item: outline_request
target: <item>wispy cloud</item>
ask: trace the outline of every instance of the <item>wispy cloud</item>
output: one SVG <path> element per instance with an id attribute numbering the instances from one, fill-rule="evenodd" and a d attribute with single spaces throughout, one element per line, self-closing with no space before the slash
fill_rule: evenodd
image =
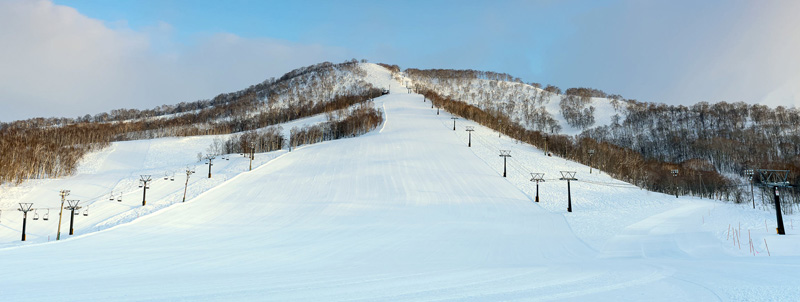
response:
<path id="1" fill-rule="evenodd" d="M 119 108 L 151 108 L 158 105 L 210 98 L 220 93 L 237 90 L 298 67 L 328 60 L 339 61 L 351 56 L 345 49 L 311 44 L 302 44 L 266 38 L 245 38 L 229 33 L 214 33 L 196 37 L 190 44 L 177 43 L 172 36 L 172 27 L 165 23 L 140 31 L 131 30 L 122 23 L 108 24 L 85 16 L 70 7 L 55 5 L 48 0 L 30 1 L 0 1 L 0 40 L 4 46 L 0 50 L 0 102 L 5 110 L 0 111 L 0 121 L 8 121 L 33 117 L 74 116 L 97 113 Z"/>
<path id="2" fill-rule="evenodd" d="M 729 101 L 763 102 L 772 105 L 791 105 L 800 100 L 786 97 L 797 91 L 797 81 L 800 72 L 800 35 L 796 34 L 800 21 L 796 16 L 800 11 L 800 1 L 668 1 L 662 2 L 640 1 L 619 1 L 573 18 L 576 31 L 550 50 L 545 74 L 559 84 L 574 86 L 589 86 L 647 101 L 689 104 L 701 101 Z"/>

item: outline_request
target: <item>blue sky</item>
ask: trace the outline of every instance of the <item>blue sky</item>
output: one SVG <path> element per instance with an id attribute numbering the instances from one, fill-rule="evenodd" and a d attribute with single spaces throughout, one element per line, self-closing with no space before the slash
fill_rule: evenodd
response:
<path id="1" fill-rule="evenodd" d="M 0 0 L 0 39 L 10 46 L 0 50 L 0 64 L 8 67 L 0 71 L 0 103 L 26 103 L 15 110 L 0 112 L 0 121 L 41 116 L 73 116 L 122 108 L 149 108 L 159 105 L 210 98 L 219 93 L 237 90 L 299 67 L 323 61 L 337 62 L 354 58 L 418 68 L 455 68 L 505 72 L 529 82 L 557 85 L 562 88 L 591 87 L 644 101 L 687 105 L 701 101 L 739 101 L 794 107 L 800 97 L 800 57 L 800 37 L 797 33 L 800 1 L 644 1 L 309 1 L 302 1 Z"/>
<path id="2" fill-rule="evenodd" d="M 527 2 L 523 1 L 406 1 L 402 2 L 378 1 L 115 1 L 113 5 L 108 5 L 108 1 L 56 1 L 56 3 L 73 7 L 87 16 L 103 20 L 112 25 L 145 31 L 164 21 L 175 29 L 172 41 L 190 44 L 199 37 L 221 32 L 232 33 L 244 38 L 259 38 L 264 37 L 306 44 L 320 44 L 348 49 L 355 57 L 400 64 L 405 67 L 490 69 L 494 67 L 507 67 L 521 76 L 530 78 L 541 76 L 546 46 L 556 43 L 561 35 L 575 30 L 565 17 L 569 15 L 578 15 L 604 5 L 608 1 L 591 1 L 578 6 L 554 1 Z M 462 55 L 453 56 L 452 51 Z"/>

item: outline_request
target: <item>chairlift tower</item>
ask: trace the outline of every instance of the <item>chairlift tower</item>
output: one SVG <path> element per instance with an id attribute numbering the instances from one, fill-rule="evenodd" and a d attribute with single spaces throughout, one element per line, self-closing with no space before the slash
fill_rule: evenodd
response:
<path id="1" fill-rule="evenodd" d="M 679 171 L 678 169 L 674 169 L 670 171 L 673 176 L 673 178 L 675 193 L 675 197 L 678 198 L 678 189 L 677 182 L 676 180 L 679 173 Z"/>
<path id="2" fill-rule="evenodd" d="M 60 240 L 60 233 L 62 218 L 64 206 L 65 198 L 67 196 L 70 194 L 70 190 L 61 190 L 59 194 L 60 194 L 61 198 L 61 204 L 59 214 L 59 218 L 57 236 L 56 240 Z"/>
<path id="3" fill-rule="evenodd" d="M 451 117 L 451 119 L 452 119 L 454 123 L 453 129 L 455 132 L 456 128 L 456 119 L 457 121 L 458 117 Z"/>
<path id="4" fill-rule="evenodd" d="M 499 156 L 504 158 L 504 168 L 503 177 L 507 177 L 506 163 L 508 157 L 511 157 L 510 152 L 512 150 L 500 150 L 500 154 Z"/>
<path id="5" fill-rule="evenodd" d="M 530 180 L 536 182 L 536 191 L 535 202 L 539 203 L 539 183 L 541 182 L 545 182 L 544 178 L 543 180 L 544 173 L 531 173 L 532 178 Z"/>
<path id="6" fill-rule="evenodd" d="M 149 184 L 152 180 L 151 175 L 140 175 L 140 182 L 139 187 L 144 189 L 143 190 L 143 197 L 142 206 L 146 206 L 146 191 L 149 187 Z"/>
<path id="7" fill-rule="evenodd" d="M 78 204 L 80 200 L 67 200 L 69 206 L 65 208 L 69 209 L 67 210 L 71 210 L 70 228 L 69 235 L 73 235 L 74 233 L 74 220 L 75 214 L 76 216 L 75 210 L 82 208 L 78 206 Z"/>
<path id="8" fill-rule="evenodd" d="M 214 156 L 209 155 L 204 158 L 208 161 L 206 163 L 208 166 L 208 178 L 211 178 L 211 168 L 213 165 L 213 161 L 215 158 L 215 156 Z"/>
<path id="9" fill-rule="evenodd" d="M 188 187 L 188 183 L 190 176 L 190 175 L 195 173 L 194 169 L 191 169 L 187 167 L 185 171 L 186 173 L 186 177 L 185 188 L 183 196 L 182 202 L 185 202 L 186 198 L 186 195 Z"/>
<path id="10" fill-rule="evenodd" d="M 789 170 L 768 170 L 760 169 L 755 171 L 759 175 L 760 181 L 759 185 L 771 188 L 773 192 L 776 212 L 777 224 L 776 230 L 779 235 L 785 235 L 785 230 L 782 215 L 780 204 L 779 188 L 784 187 L 789 187 L 788 178 Z"/>
<path id="11" fill-rule="evenodd" d="M 745 172 L 745 175 L 749 177 L 751 190 L 751 196 L 753 209 L 755 209 L 754 191 L 753 187 L 754 177 L 754 170 L 752 169 L 747 169 L 743 172 Z"/>
<path id="12" fill-rule="evenodd" d="M 27 214 L 31 209 L 33 203 L 19 203 L 20 207 L 18 210 L 22 212 L 23 212 L 23 223 L 22 230 L 21 241 L 25 241 L 26 239 L 26 226 Z"/>
<path id="13" fill-rule="evenodd" d="M 578 180 L 575 178 L 576 172 L 574 171 L 560 171 L 560 172 L 562 176 L 559 180 L 566 180 L 568 185 L 568 207 L 567 211 L 572 213 L 571 198 L 571 194 L 570 181 Z"/>
<path id="14" fill-rule="evenodd" d="M 545 145 L 544 152 L 545 150 L 545 155 L 549 155 L 548 150 L 547 144 L 548 142 L 548 135 L 546 133 L 542 136 L 544 136 L 545 143 L 544 147 Z"/>
<path id="15" fill-rule="evenodd" d="M 469 135 L 468 142 L 468 147 L 471 147 L 471 134 L 474 130 L 474 127 L 472 126 L 466 126 L 466 131 L 467 131 Z"/>

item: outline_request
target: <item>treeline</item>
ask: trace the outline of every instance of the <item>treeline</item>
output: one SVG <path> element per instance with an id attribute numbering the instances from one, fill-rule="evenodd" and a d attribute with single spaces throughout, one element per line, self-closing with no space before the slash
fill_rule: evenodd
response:
<path id="1" fill-rule="evenodd" d="M 763 105 L 749 105 L 742 102 L 734 103 L 721 102 L 714 104 L 703 102 L 688 107 L 659 104 L 651 104 L 628 101 L 624 121 L 613 120 L 612 124 L 585 131 L 581 136 L 611 143 L 636 150 L 647 158 L 661 161 L 680 162 L 698 159 L 704 161 L 714 170 L 742 174 L 744 169 L 779 169 L 792 171 L 792 182 L 797 186 L 800 174 L 800 110 L 779 106 L 773 110 Z"/>
<path id="2" fill-rule="evenodd" d="M 29 178 L 57 177 L 71 174 L 79 161 L 86 152 L 107 146 L 110 142 L 164 137 L 226 134 L 252 130 L 322 113 L 350 107 L 381 95 L 382 91 L 361 80 L 366 72 L 360 68 L 357 61 L 352 60 L 341 64 L 324 63 L 298 69 L 278 80 L 269 80 L 241 91 L 218 96 L 211 102 L 199 101 L 191 107 L 203 109 L 178 114 L 144 118 L 137 118 L 139 113 L 119 114 L 114 117 L 118 121 L 98 122 L 93 119 L 33 119 L 0 124 L 0 148 L 4 157 L 0 179 L 0 184 L 7 182 L 19 183 Z M 166 112 L 155 110 L 147 114 L 158 114 Z"/>
<path id="3" fill-rule="evenodd" d="M 405 71 L 411 77 L 421 77 L 419 76 L 432 77 L 442 79 L 478 79 L 499 81 L 523 83 L 521 79 L 505 73 L 500 73 L 489 71 L 481 71 L 468 69 L 466 70 L 440 69 L 429 69 L 423 70 L 412 68 L 410 68 Z M 540 83 L 535 85 L 541 87 Z"/>
<path id="4" fill-rule="evenodd" d="M 634 150 L 599 141 L 586 137 L 575 139 L 569 136 L 548 134 L 534 130 L 530 130 L 510 120 L 508 116 L 483 110 L 473 105 L 442 96 L 431 90 L 420 91 L 438 106 L 454 114 L 474 121 L 523 142 L 545 150 L 545 143 L 548 151 L 563 158 L 599 168 L 613 177 L 649 190 L 671 194 L 691 194 L 704 197 L 729 198 L 736 192 L 727 179 L 709 167 L 689 163 L 677 164 L 648 159 Z M 674 169 L 680 169 L 682 177 L 672 177 L 670 171 Z M 595 150 L 594 155 L 590 157 L 588 150 Z"/>
<path id="5" fill-rule="evenodd" d="M 581 96 L 569 94 L 561 98 L 559 105 L 561 113 L 565 120 L 570 126 L 581 129 L 585 129 L 591 126 L 595 123 L 595 116 L 594 118 L 595 107 L 591 106 L 591 96 Z"/>
<path id="6" fill-rule="evenodd" d="M 286 142 L 282 134 L 282 127 L 278 126 L 274 126 L 263 129 L 247 131 L 247 132 L 232 136 L 225 140 L 219 139 L 215 139 L 211 146 L 209 146 L 208 154 L 212 155 L 231 154 L 237 153 L 248 154 L 251 152 L 260 153 L 273 151 L 282 149 Z"/>
<path id="7" fill-rule="evenodd" d="M 307 126 L 300 128 L 296 127 L 290 130 L 290 138 L 289 143 L 292 148 L 302 145 L 311 144 L 331 140 L 361 135 L 374 129 L 383 123 L 383 115 L 381 110 L 374 108 L 373 103 L 368 103 L 349 110 L 342 110 L 334 114 L 329 114 L 327 122 L 320 124 Z"/>
<path id="8" fill-rule="evenodd" d="M 78 163 L 85 153 L 103 148 L 108 146 L 108 135 L 98 130 L 97 125 L 89 124 L 80 124 L 63 127 L 53 127 L 37 129 L 6 129 L 0 130 L 0 153 L 3 157 L 0 161 L 0 183 L 11 183 L 18 184 L 28 179 L 37 179 L 69 175 L 75 172 Z"/>

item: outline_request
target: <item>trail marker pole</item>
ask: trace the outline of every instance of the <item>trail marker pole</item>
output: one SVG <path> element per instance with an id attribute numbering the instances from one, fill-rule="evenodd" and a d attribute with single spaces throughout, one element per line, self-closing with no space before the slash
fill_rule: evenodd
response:
<path id="1" fill-rule="evenodd" d="M 761 180 L 760 185 L 769 187 L 772 189 L 774 198 L 776 212 L 777 224 L 776 230 L 779 235 L 785 235 L 785 232 L 780 203 L 779 188 L 784 187 L 788 187 L 790 186 L 787 180 L 789 172 L 788 170 L 767 170 L 759 169 L 757 172 Z"/>
<path id="2" fill-rule="evenodd" d="M 80 200 L 67 200 L 67 201 L 69 205 L 66 209 L 71 210 L 70 228 L 69 235 L 73 235 L 74 233 L 74 224 L 75 210 L 82 208 L 78 206 L 78 204 Z"/>
<path id="3" fill-rule="evenodd" d="M 505 177 L 507 176 L 506 163 L 508 157 L 511 157 L 510 152 L 512 150 L 500 150 L 500 157 L 503 157 L 504 159 L 504 168 L 503 177 Z"/>
<path id="4" fill-rule="evenodd" d="M 466 131 L 467 131 L 469 135 L 468 142 L 468 147 L 471 147 L 471 134 L 474 130 L 474 127 L 472 126 L 466 126 Z"/>
<path id="5" fill-rule="evenodd" d="M 535 202 L 539 203 L 539 182 L 545 182 L 544 178 L 543 180 L 544 173 L 531 173 L 532 178 L 531 181 L 535 181 L 536 183 L 536 191 Z"/>
<path id="6" fill-rule="evenodd" d="M 61 203 L 59 215 L 59 219 L 57 235 L 57 240 L 60 240 L 60 233 L 62 218 L 63 211 L 65 199 L 65 197 L 69 195 L 70 194 L 70 190 L 61 190 L 60 193 L 61 199 Z"/>
<path id="7" fill-rule="evenodd" d="M 451 119 L 453 119 L 454 124 L 453 129 L 455 132 L 456 128 L 456 119 L 457 121 L 458 117 L 451 117 Z"/>
<path id="8" fill-rule="evenodd" d="M 27 214 L 31 209 L 33 203 L 19 203 L 20 207 L 18 210 L 23 212 L 23 223 L 22 230 L 21 241 L 25 241 L 26 239 L 26 226 Z"/>
<path id="9" fill-rule="evenodd" d="M 146 191 L 149 187 L 149 182 L 152 181 L 151 175 L 141 175 L 140 178 L 140 183 L 139 187 L 144 189 L 143 190 L 143 197 L 142 206 L 146 206 Z"/>
<path id="10" fill-rule="evenodd" d="M 250 157 L 249 171 L 252 171 L 252 162 L 254 159 L 255 146 L 252 142 L 250 145 L 251 152 L 250 153 L 249 159 Z"/>
<path id="11" fill-rule="evenodd" d="M 572 212 L 571 200 L 571 196 L 570 181 L 577 180 L 575 177 L 576 173 L 577 172 L 571 171 L 560 171 L 560 172 L 562 176 L 559 180 L 566 180 L 568 185 L 568 207 L 567 212 Z"/>
<path id="12" fill-rule="evenodd" d="M 678 169 L 672 169 L 671 172 L 673 176 L 674 187 L 675 191 L 675 197 L 678 198 L 678 190 L 676 178 L 677 178 L 679 171 Z"/>

